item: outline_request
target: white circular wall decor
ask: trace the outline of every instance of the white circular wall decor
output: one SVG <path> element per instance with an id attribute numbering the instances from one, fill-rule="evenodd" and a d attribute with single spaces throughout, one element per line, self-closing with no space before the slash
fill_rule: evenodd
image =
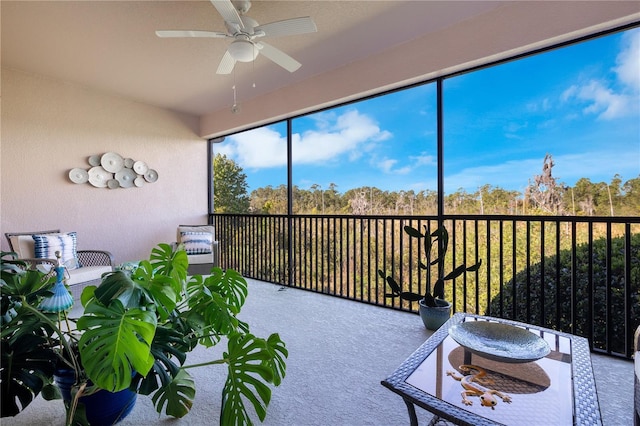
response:
<path id="1" fill-rule="evenodd" d="M 105 152 L 107 153 L 92 155 L 86 158 L 90 167 L 86 169 L 80 168 L 74 168 L 69 171 L 68 175 L 71 182 L 78 184 L 87 183 L 98 188 L 105 188 L 110 189 L 143 187 L 144 183 L 152 183 L 156 182 L 158 178 L 158 174 L 156 170 L 149 167 L 145 161 L 137 161 L 131 158 L 124 157 L 114 152 Z"/>

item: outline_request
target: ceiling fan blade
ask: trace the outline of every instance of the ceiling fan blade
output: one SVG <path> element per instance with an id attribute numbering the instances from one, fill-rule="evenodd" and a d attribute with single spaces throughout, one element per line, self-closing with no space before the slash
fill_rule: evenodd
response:
<path id="1" fill-rule="evenodd" d="M 317 28 L 315 23 L 311 17 L 299 17 L 270 23 L 264 25 L 260 25 L 254 28 L 254 32 L 263 31 L 265 36 L 272 37 L 284 36 L 302 34 L 317 32 Z"/>
<path id="2" fill-rule="evenodd" d="M 233 24 L 234 26 L 238 26 L 241 30 L 245 28 L 243 23 L 237 10 L 230 0 L 210 0 L 213 5 L 219 13 L 223 18 L 225 22 Z"/>
<path id="3" fill-rule="evenodd" d="M 255 45 L 260 49 L 260 53 L 278 65 L 284 68 L 290 72 L 293 72 L 300 68 L 301 64 L 290 56 L 278 49 L 266 43 L 262 42 L 256 42 Z"/>
<path id="4" fill-rule="evenodd" d="M 232 71 L 234 67 L 236 62 L 235 60 L 228 51 L 226 51 L 222 58 L 220 63 L 216 72 L 218 74 L 230 74 Z"/>
<path id="5" fill-rule="evenodd" d="M 232 37 L 225 33 L 210 31 L 188 30 L 158 30 L 155 34 L 159 37 L 166 38 L 189 37 L 197 37 L 220 38 L 225 38 Z"/>

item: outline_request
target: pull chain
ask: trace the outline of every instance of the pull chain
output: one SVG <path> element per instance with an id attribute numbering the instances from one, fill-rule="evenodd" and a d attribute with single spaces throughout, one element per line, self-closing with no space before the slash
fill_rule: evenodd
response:
<path id="1" fill-rule="evenodd" d="M 237 103 L 236 79 L 236 73 L 234 68 L 233 75 L 233 77 L 234 83 L 232 87 L 233 93 L 233 104 L 231 108 L 232 113 L 236 114 L 237 113 L 238 113 L 240 109 Z"/>
<path id="2" fill-rule="evenodd" d="M 254 88 L 256 87 L 255 80 L 255 62 L 257 55 L 256 51 L 255 53 L 256 47 L 255 43 L 254 45 L 253 43 L 253 49 L 254 51 L 252 63 L 252 74 L 253 80 L 252 87 Z"/>

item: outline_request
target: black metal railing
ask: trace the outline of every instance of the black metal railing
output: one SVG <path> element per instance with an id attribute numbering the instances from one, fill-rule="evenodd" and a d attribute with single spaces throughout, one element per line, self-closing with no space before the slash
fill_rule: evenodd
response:
<path id="1" fill-rule="evenodd" d="M 479 271 L 460 277 L 446 286 L 446 298 L 453 303 L 454 311 L 489 315 L 522 321 L 585 336 L 591 341 L 592 350 L 624 357 L 631 357 L 633 332 L 640 323 L 640 217 L 490 216 L 448 216 L 439 218 L 449 231 L 449 250 L 444 265 L 445 269 L 463 263 L 471 264 L 483 260 Z M 376 272 L 381 269 L 401 283 L 404 290 L 423 293 L 431 278 L 416 264 L 424 249 L 402 231 L 405 224 L 431 232 L 438 227 L 439 217 L 392 216 L 260 215 L 215 214 L 211 216 L 220 246 L 221 266 L 236 269 L 247 277 L 396 309 L 417 312 L 417 303 L 385 297 L 385 282 Z"/>

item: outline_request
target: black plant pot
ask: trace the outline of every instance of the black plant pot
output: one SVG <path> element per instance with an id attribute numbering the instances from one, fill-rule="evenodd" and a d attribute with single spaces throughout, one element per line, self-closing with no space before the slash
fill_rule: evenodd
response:
<path id="1" fill-rule="evenodd" d="M 81 397 L 79 400 L 85 407 L 86 416 L 91 426 L 109 426 L 117 423 L 126 417 L 132 410 L 135 405 L 137 398 L 137 393 L 129 389 L 125 389 L 118 392 L 110 392 L 105 390 L 101 390 L 93 394 Z M 75 381 L 75 374 L 73 370 L 65 369 L 58 369 L 54 375 L 54 381 L 60 390 L 64 400 L 67 402 L 71 400 L 71 388 Z"/>

